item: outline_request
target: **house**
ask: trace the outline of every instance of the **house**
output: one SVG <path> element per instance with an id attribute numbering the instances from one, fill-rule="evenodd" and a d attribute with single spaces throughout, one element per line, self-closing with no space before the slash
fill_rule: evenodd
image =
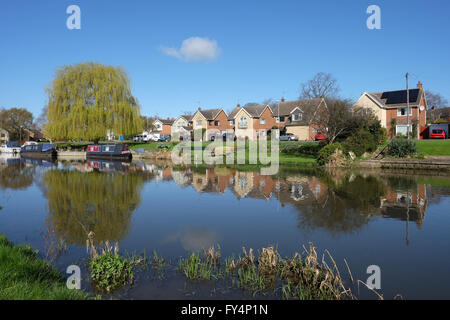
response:
<path id="1" fill-rule="evenodd" d="M 185 140 L 189 138 L 189 140 L 193 129 L 192 126 L 192 120 L 193 116 L 191 115 L 181 115 L 173 122 L 171 130 L 172 134 L 172 139 L 179 140 Z"/>
<path id="2" fill-rule="evenodd" d="M 223 135 L 231 131 L 232 131 L 232 127 L 229 123 L 227 119 L 228 117 L 225 111 L 221 108 L 217 109 L 210 109 L 204 110 L 199 107 L 192 118 L 192 126 L 194 132 L 199 130 L 206 129 L 207 131 L 207 140 L 215 139 L 216 135 Z"/>
<path id="3" fill-rule="evenodd" d="M 327 107 L 325 99 L 321 98 L 305 100 L 287 101 L 283 98 L 279 104 L 272 109 L 272 112 L 275 118 L 275 125 L 281 129 L 285 129 L 287 133 L 291 133 L 298 137 L 302 141 L 314 141 L 317 134 L 320 133 L 318 122 L 320 115 L 327 111 Z"/>
<path id="4" fill-rule="evenodd" d="M 0 128 L 0 144 L 2 144 L 2 145 L 9 141 L 9 132 L 5 130 Z"/>
<path id="5" fill-rule="evenodd" d="M 273 116 L 271 108 L 267 105 L 246 106 L 242 107 L 238 104 L 236 108 L 232 111 L 228 117 L 228 120 L 231 127 L 234 127 L 235 135 L 237 137 L 243 138 L 247 137 L 251 140 L 255 140 L 266 139 L 270 134 L 272 129 L 275 125 L 275 119 Z"/>
<path id="6" fill-rule="evenodd" d="M 409 127 L 409 132 L 413 132 L 413 124 L 417 123 L 417 137 L 423 139 L 426 130 L 427 114 L 427 103 L 425 95 L 425 91 L 421 82 L 418 82 L 417 88 L 409 89 L 409 118 L 407 114 L 407 98 L 408 94 L 407 90 L 388 91 L 372 93 L 364 92 L 353 107 L 354 112 L 359 108 L 371 110 L 376 117 L 381 121 L 381 125 L 387 129 L 389 138 L 398 134 L 407 135 Z"/>
<path id="7" fill-rule="evenodd" d="M 165 119 L 156 119 L 153 123 L 155 129 L 154 131 L 159 133 L 161 134 L 172 135 L 172 126 L 174 122 L 174 120 L 169 118 Z"/>

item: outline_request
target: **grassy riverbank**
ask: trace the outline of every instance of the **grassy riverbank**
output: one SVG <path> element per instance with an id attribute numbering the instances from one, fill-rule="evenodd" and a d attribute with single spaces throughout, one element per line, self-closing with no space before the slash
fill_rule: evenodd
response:
<path id="1" fill-rule="evenodd" d="M 279 149 L 280 147 L 279 157 L 279 161 L 280 165 L 312 165 L 316 164 L 316 159 L 315 155 L 298 153 L 296 154 L 291 154 L 284 152 L 286 146 L 295 147 L 299 147 L 305 145 L 311 145 L 311 143 L 295 142 L 280 142 Z M 131 150 L 142 149 L 147 150 L 145 151 L 155 152 L 164 150 L 169 151 L 173 150 L 175 143 L 165 143 L 151 142 L 153 143 L 140 144 L 134 145 L 130 147 Z M 248 144 L 246 144 L 245 153 L 245 161 L 246 165 L 249 165 L 250 153 Z M 204 150 L 212 143 L 210 142 L 201 142 L 201 149 Z M 194 156 L 195 150 L 193 146 L 192 151 L 192 159 L 194 163 Z M 235 150 L 234 156 L 235 160 L 234 161 L 237 165 L 237 153 Z M 268 151 L 270 151 L 270 146 L 270 141 L 268 141 Z M 258 160 L 258 163 L 253 165 L 259 166 L 261 165 Z M 223 163 L 226 163 L 225 157 Z M 269 152 L 268 156 L 270 157 L 270 152 Z"/>
<path id="2" fill-rule="evenodd" d="M 38 258 L 36 253 L 30 247 L 21 245 L 15 245 L 8 241 L 4 235 L 0 235 L 0 300 L 81 300 L 88 299 L 88 295 L 82 291 L 78 290 L 69 290 L 62 275 L 54 268 L 42 260 Z"/>
<path id="3" fill-rule="evenodd" d="M 419 155 L 420 154 L 422 154 L 426 156 L 450 156 L 450 140 L 418 140 L 416 143 Z"/>

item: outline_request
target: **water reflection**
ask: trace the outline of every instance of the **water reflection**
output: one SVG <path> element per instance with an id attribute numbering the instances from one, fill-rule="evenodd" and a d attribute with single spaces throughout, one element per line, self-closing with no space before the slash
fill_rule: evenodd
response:
<path id="1" fill-rule="evenodd" d="M 0 154 L 0 189 L 3 190 L 10 189 L 15 190 L 19 190 L 28 188 L 33 182 L 34 171 L 34 166 L 29 166 L 21 162 L 20 155 L 6 154 Z"/>
<path id="2" fill-rule="evenodd" d="M 99 168 L 110 168 L 107 163 L 103 163 L 94 165 L 94 170 L 90 171 L 92 163 L 81 164 L 77 163 L 73 167 L 79 170 L 50 170 L 44 173 L 43 182 L 46 187 L 45 195 L 48 200 L 48 208 L 49 212 L 48 223 L 57 234 L 71 244 L 84 245 L 88 234 L 92 230 L 95 234 L 95 240 L 98 242 L 123 240 L 129 234 L 132 214 L 141 201 L 141 191 L 145 181 L 149 179 L 148 176 L 133 174 L 119 174 L 115 171 L 111 174 L 100 172 Z"/>
<path id="3" fill-rule="evenodd" d="M 84 245 L 88 231 L 94 231 L 98 242 L 123 240 L 129 234 L 132 214 L 141 202 L 141 194 L 144 183 L 153 180 L 157 183 L 161 181 L 171 181 L 182 188 L 192 187 L 197 193 L 225 194 L 230 192 L 237 200 L 256 199 L 268 201 L 274 199 L 284 207 L 288 207 L 296 211 L 299 230 L 309 231 L 319 228 L 333 234 L 357 232 L 375 217 L 387 218 L 416 223 L 419 229 L 424 222 L 427 205 L 427 186 L 408 176 L 358 173 L 342 171 L 327 173 L 320 172 L 308 173 L 282 173 L 277 176 L 262 176 L 258 172 L 242 171 L 231 168 L 175 168 L 164 162 L 156 163 L 135 162 L 127 163 L 106 161 L 60 162 L 57 165 L 37 160 L 2 157 L 0 163 L 0 189 L 19 189 L 26 188 L 32 184 L 36 167 L 51 167 L 35 178 L 48 201 L 48 225 L 61 237 L 71 244 Z M 189 239 L 195 238 L 210 243 L 215 236 L 198 230 L 188 230 L 172 237 L 182 241 L 189 249 L 197 245 Z M 215 203 L 205 203 L 205 208 L 211 207 Z M 201 232 L 205 237 L 198 236 Z"/>
<path id="4" fill-rule="evenodd" d="M 283 176 L 263 176 L 256 172 L 246 172 L 225 168 L 209 168 L 202 170 L 191 169 L 179 170 L 167 167 L 156 172 L 161 178 L 167 180 L 173 179 L 179 186 L 192 186 L 198 193 L 211 193 L 222 194 L 229 190 L 238 199 L 250 198 L 255 199 L 267 199 L 275 198 L 284 206 L 288 205 L 298 210 L 299 228 L 306 229 L 323 228 L 331 232 L 349 232 L 358 230 L 368 222 L 371 217 L 381 217 L 413 221 L 420 227 L 424 221 L 426 206 L 426 189 L 424 184 L 418 184 L 415 180 L 402 177 L 391 177 L 384 179 L 378 176 L 358 174 L 342 171 L 337 173 L 313 175 L 303 174 L 290 174 Z"/>

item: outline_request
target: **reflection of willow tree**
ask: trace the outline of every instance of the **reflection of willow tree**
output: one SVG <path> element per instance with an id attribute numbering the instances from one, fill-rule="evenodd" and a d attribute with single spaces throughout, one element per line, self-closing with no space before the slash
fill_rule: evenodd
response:
<path id="1" fill-rule="evenodd" d="M 15 165 L 10 165 L 3 167 L 2 165 L 0 168 L 0 190 L 11 189 L 17 190 L 20 189 L 25 189 L 29 187 L 33 182 L 34 168 L 21 166 L 20 164 L 13 164 Z"/>
<path id="2" fill-rule="evenodd" d="M 381 202 L 381 198 L 386 195 L 386 189 L 384 184 L 374 177 L 367 177 L 357 176 L 352 179 L 345 178 L 338 184 L 325 177 L 322 181 L 326 183 L 328 188 L 327 194 L 323 196 L 323 199 L 305 208 L 301 208 L 301 213 L 299 216 L 299 228 L 307 229 L 322 228 L 332 233 L 351 232 L 355 231 L 361 228 L 369 221 L 371 214 L 379 210 Z"/>
<path id="3" fill-rule="evenodd" d="M 140 195 L 144 180 L 143 175 L 91 172 L 93 173 L 83 173 L 75 171 L 61 171 L 53 170 L 45 173 L 43 181 L 47 188 L 46 195 L 48 200 L 49 214 L 49 223 L 60 237 L 72 244 L 81 245 L 85 244 L 88 232 L 93 231 L 97 242 L 112 241 L 119 241 L 125 238 L 129 231 L 132 213 L 140 203 Z"/>

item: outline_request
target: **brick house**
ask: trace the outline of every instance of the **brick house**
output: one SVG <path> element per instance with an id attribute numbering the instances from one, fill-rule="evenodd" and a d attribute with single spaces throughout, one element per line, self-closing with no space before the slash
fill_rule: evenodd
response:
<path id="1" fill-rule="evenodd" d="M 405 135 L 413 130 L 413 123 L 417 124 L 417 138 L 423 139 L 426 130 L 427 114 L 427 103 L 424 89 L 420 81 L 417 87 L 409 90 L 409 122 L 408 124 L 407 105 L 407 90 L 388 91 L 373 93 L 364 92 L 353 107 L 353 110 L 364 108 L 370 109 L 377 118 L 381 121 L 381 125 L 387 129 L 388 135 L 390 137 L 400 134 Z"/>
<path id="2" fill-rule="evenodd" d="M 155 129 L 154 131 L 159 133 L 168 135 L 172 135 L 172 125 L 174 122 L 174 120 L 169 118 L 165 119 L 156 119 L 153 123 Z"/>
<path id="3" fill-rule="evenodd" d="M 238 104 L 237 107 L 232 111 L 228 117 L 228 119 L 230 126 L 234 127 L 235 135 L 237 137 L 247 137 L 251 140 L 267 139 L 267 136 L 270 135 L 272 128 L 276 125 L 271 108 L 267 105 L 247 106 L 242 107 Z"/>
<path id="4" fill-rule="evenodd" d="M 322 114 L 326 113 L 327 108 L 326 101 L 321 98 L 305 100 L 287 101 L 283 98 L 279 104 L 271 109 L 275 120 L 275 125 L 281 129 L 285 128 L 287 133 L 291 133 L 298 137 L 302 141 L 314 141 L 317 133 L 321 133 L 316 122 L 321 113 Z"/>
<path id="5" fill-rule="evenodd" d="M 194 131 L 205 129 L 207 130 L 207 135 L 206 139 L 211 140 L 213 136 L 223 135 L 228 132 L 232 131 L 232 127 L 229 123 L 227 119 L 228 117 L 226 113 L 223 109 L 208 109 L 204 110 L 200 108 L 195 112 L 192 118 L 192 127 Z"/>

